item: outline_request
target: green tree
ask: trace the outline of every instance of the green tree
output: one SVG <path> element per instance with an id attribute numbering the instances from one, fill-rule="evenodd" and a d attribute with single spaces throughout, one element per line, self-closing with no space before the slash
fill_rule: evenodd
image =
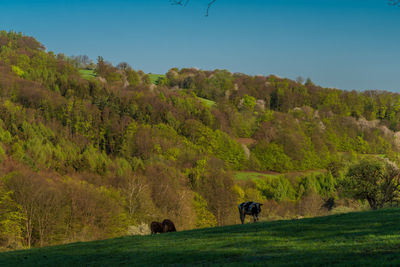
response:
<path id="1" fill-rule="evenodd" d="M 247 109 L 252 110 L 256 104 L 256 99 L 253 97 L 246 94 L 245 94 L 243 98 L 243 106 Z"/>
<path id="2" fill-rule="evenodd" d="M 23 237 L 25 218 L 21 206 L 16 203 L 13 199 L 13 191 L 7 190 L 3 184 L 0 184 L 0 246 L 2 247 L 15 249 L 18 248 L 22 248 Z"/>
<path id="3" fill-rule="evenodd" d="M 269 143 L 262 141 L 255 146 L 252 152 L 254 153 L 260 164 L 262 170 L 267 171 L 279 171 L 279 172 L 292 169 L 293 167 L 291 160 L 285 153 L 281 145 L 273 143 Z"/>
<path id="4" fill-rule="evenodd" d="M 194 193 L 193 203 L 195 214 L 196 212 L 197 217 L 195 225 L 196 228 L 214 227 L 217 225 L 217 221 L 215 216 L 207 209 L 208 207 L 207 203 L 201 195 L 197 193 Z"/>
<path id="5" fill-rule="evenodd" d="M 384 204 L 392 201 L 399 193 L 400 185 L 399 181 L 400 170 L 393 163 L 376 159 L 374 160 L 364 160 L 350 167 L 342 184 L 343 191 L 353 198 L 361 200 L 367 200 L 371 208 L 374 209 L 382 208 Z"/>

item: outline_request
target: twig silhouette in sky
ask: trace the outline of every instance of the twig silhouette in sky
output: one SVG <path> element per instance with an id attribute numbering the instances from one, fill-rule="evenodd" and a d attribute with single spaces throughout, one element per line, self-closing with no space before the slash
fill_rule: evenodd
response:
<path id="1" fill-rule="evenodd" d="M 191 1 L 189 0 L 169 0 L 172 5 L 188 6 L 186 5 Z M 205 16 L 208 17 L 209 15 L 209 11 L 211 7 L 216 1 L 217 0 L 213 0 L 208 3 Z"/>

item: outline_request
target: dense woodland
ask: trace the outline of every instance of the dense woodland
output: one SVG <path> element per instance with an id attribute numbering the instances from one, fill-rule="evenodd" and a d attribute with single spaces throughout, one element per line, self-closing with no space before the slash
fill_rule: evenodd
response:
<path id="1" fill-rule="evenodd" d="M 400 94 L 380 91 L 347 91 L 320 87 L 308 79 L 295 81 L 274 76 L 253 76 L 221 70 L 207 71 L 195 69 L 171 69 L 153 84 L 148 74 L 132 69 L 126 62 L 114 66 L 99 56 L 96 64 L 84 57 L 71 57 L 46 51 L 45 47 L 33 38 L 19 33 L 1 31 L 0 37 L 0 247 L 10 249 L 106 238 L 135 233 L 141 224 L 147 224 L 153 220 L 172 219 L 180 230 L 238 223 L 237 204 L 243 201 L 252 200 L 264 203 L 262 215 L 267 219 L 318 215 L 337 206 L 355 208 L 364 204 L 348 197 L 339 185 L 350 165 L 358 159 L 368 157 L 386 158 L 398 164 L 400 144 Z M 260 172 L 274 174 L 270 178 L 242 180 L 235 179 L 235 174 L 244 171 Z M 95 77 L 83 77 L 81 69 L 94 69 Z"/>

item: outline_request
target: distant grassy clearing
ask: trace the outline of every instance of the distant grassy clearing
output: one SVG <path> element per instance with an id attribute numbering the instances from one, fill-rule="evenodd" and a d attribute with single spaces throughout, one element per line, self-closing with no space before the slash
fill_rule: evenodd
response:
<path id="1" fill-rule="evenodd" d="M 137 236 L 125 237 L 108 240 L 83 243 L 79 243 L 21 251 L 0 253 L 0 266 L 121 266 L 194 265 L 207 266 L 211 265 L 256 266 L 400 266 L 400 224 L 398 220 L 400 213 L 399 208 L 386 210 L 352 213 L 298 220 L 268 222 L 203 229 L 151 236 Z"/>
<path id="2" fill-rule="evenodd" d="M 165 75 L 161 74 L 153 74 L 149 73 L 148 75 L 149 75 L 151 82 L 152 83 L 157 85 L 159 79 L 161 78 L 161 79 L 166 77 Z"/>
<path id="3" fill-rule="evenodd" d="M 95 74 L 94 70 L 80 69 L 79 71 L 83 78 L 88 79 L 88 80 L 96 78 L 96 74 Z"/>
<path id="4" fill-rule="evenodd" d="M 284 173 L 271 172 L 269 173 L 255 172 L 247 171 L 235 172 L 234 176 L 236 180 L 244 180 L 261 179 L 276 178 L 280 176 L 284 175 L 288 177 L 297 177 L 304 176 L 312 174 L 321 174 L 325 172 L 325 170 L 309 170 L 305 171 L 300 171 Z"/>
<path id="5" fill-rule="evenodd" d="M 214 101 L 203 98 L 199 97 L 197 97 L 200 101 L 204 103 L 207 107 L 212 107 L 217 103 Z"/>
<path id="6" fill-rule="evenodd" d="M 275 173 L 268 174 L 256 172 L 236 172 L 234 175 L 235 179 L 238 180 L 246 180 L 259 179 L 276 178 L 283 174 Z"/>

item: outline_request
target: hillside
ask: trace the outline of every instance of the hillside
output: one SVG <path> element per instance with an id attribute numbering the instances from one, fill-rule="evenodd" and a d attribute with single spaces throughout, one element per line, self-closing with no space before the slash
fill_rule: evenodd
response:
<path id="1" fill-rule="evenodd" d="M 341 185 L 350 167 L 363 158 L 387 159 L 399 165 L 400 137 L 400 94 L 380 91 L 357 92 L 326 88 L 316 85 L 309 79 L 305 82 L 270 76 L 254 76 L 222 70 L 201 70 L 193 68 L 172 68 L 166 74 L 149 75 L 122 62 L 114 66 L 99 55 L 96 64 L 86 56 L 71 57 L 49 51 L 36 39 L 21 33 L 0 31 L 0 251 L 110 238 L 126 235 L 130 230 L 152 221 L 170 218 L 181 229 L 194 229 L 235 224 L 238 220 L 236 208 L 237 204 L 249 200 L 264 203 L 264 220 L 270 220 L 327 215 L 339 210 L 361 210 L 368 204 L 364 201 L 356 201 L 342 191 Z"/>
<path id="2" fill-rule="evenodd" d="M 138 266 L 165 265 L 235 265 L 302 266 L 330 266 L 334 265 L 373 266 L 395 266 L 400 264 L 400 225 L 398 221 L 400 214 L 400 209 L 389 209 L 380 211 L 352 213 L 307 219 L 284 221 L 279 221 L 211 228 L 158 235 L 154 236 L 135 236 L 85 243 L 80 243 L 5 253 L 0 253 L 0 266 Z"/>

